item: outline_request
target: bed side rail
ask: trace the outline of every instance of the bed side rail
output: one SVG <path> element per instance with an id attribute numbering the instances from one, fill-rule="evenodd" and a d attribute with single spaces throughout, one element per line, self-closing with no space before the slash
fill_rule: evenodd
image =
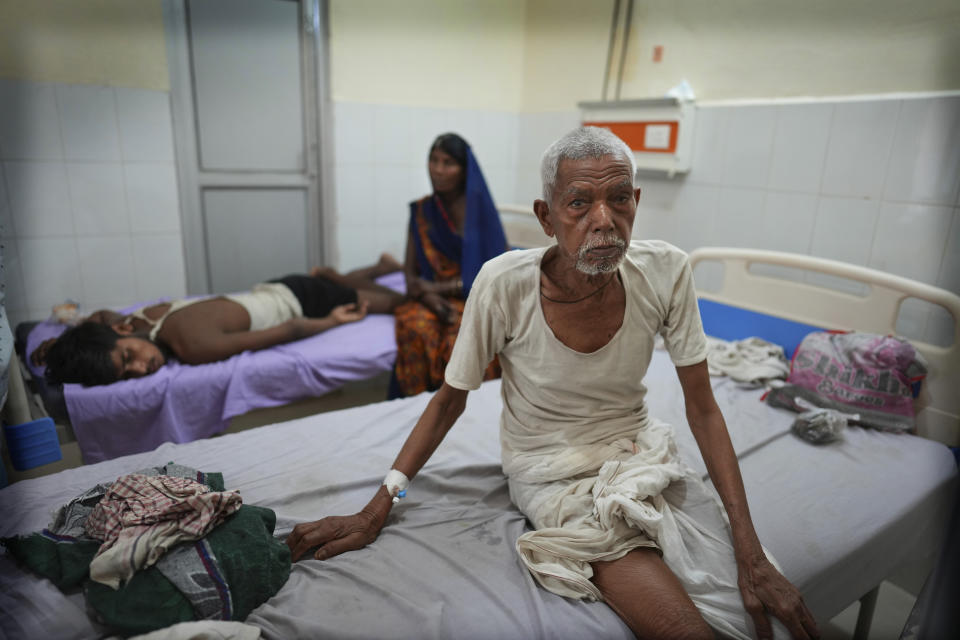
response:
<path id="1" fill-rule="evenodd" d="M 917 402 L 918 434 L 954 446 L 960 445 L 960 296 L 931 285 L 868 268 L 811 256 L 763 250 L 704 247 L 691 252 L 690 258 L 693 268 L 702 263 L 715 262 L 724 265 L 718 290 L 697 292 L 702 298 L 812 325 L 843 330 L 856 330 L 886 335 L 895 334 L 900 305 L 908 298 L 916 298 L 944 308 L 953 318 L 953 342 L 946 347 L 911 338 L 911 343 L 927 361 L 929 373 Z M 846 279 L 865 285 L 866 294 L 859 295 L 809 283 L 751 271 L 750 266 L 759 264 L 798 269 Z"/>

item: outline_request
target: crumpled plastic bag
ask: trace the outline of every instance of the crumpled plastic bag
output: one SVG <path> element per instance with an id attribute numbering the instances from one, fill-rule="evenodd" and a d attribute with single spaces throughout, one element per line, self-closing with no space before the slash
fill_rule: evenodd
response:
<path id="1" fill-rule="evenodd" d="M 845 430 L 850 422 L 856 423 L 861 417 L 857 414 L 848 414 L 832 409 L 818 407 L 799 397 L 796 402 L 804 411 L 799 414 L 792 426 L 792 430 L 798 437 L 814 444 L 825 444 L 842 439 Z"/>
<path id="2" fill-rule="evenodd" d="M 693 88 L 685 78 L 683 78 L 680 83 L 669 89 L 665 95 L 668 97 L 673 97 L 681 101 L 693 101 L 695 98 L 695 94 Z"/>
<path id="3" fill-rule="evenodd" d="M 80 303 L 70 300 L 64 302 L 53 306 L 50 318 L 53 322 L 70 326 L 76 326 L 82 321 L 83 317 Z"/>

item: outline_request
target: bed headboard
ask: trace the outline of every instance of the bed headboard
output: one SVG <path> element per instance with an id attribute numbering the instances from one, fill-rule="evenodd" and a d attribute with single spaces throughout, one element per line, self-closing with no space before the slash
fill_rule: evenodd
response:
<path id="1" fill-rule="evenodd" d="M 726 304 L 808 325 L 832 329 L 864 331 L 883 335 L 896 334 L 896 324 L 901 305 L 906 298 L 915 298 L 940 306 L 948 311 L 953 321 L 953 340 L 950 345 L 942 346 L 915 339 L 909 340 L 927 361 L 929 371 L 917 403 L 918 434 L 954 446 L 960 445 L 960 297 L 943 289 L 879 271 L 831 260 L 804 255 L 759 250 L 728 248 L 701 248 L 690 253 L 691 266 L 712 262 L 723 264 L 722 278 L 716 291 L 697 291 L 701 299 Z M 781 278 L 751 270 L 751 265 L 774 265 L 835 276 L 866 285 L 866 294 L 861 296 L 805 282 Z"/>
<path id="2" fill-rule="evenodd" d="M 502 204 L 497 207 L 501 218 L 501 222 L 510 248 L 531 248 L 547 246 L 555 241 L 545 234 L 530 205 Z"/>

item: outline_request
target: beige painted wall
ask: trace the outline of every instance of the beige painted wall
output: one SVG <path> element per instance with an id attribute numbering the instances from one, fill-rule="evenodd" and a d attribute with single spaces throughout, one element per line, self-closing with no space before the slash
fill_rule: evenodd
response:
<path id="1" fill-rule="evenodd" d="M 34 81 L 101 85 L 162 90 L 170 89 L 160 0 L 3 0 L 0 4 L 0 77 Z"/>
<path id="2" fill-rule="evenodd" d="M 471 109 L 520 110 L 523 72 L 525 0 L 329 0 L 331 92 L 333 100 Z"/>
<path id="3" fill-rule="evenodd" d="M 529 0 L 527 4 L 522 107 L 523 111 L 560 110 L 574 109 L 578 101 L 602 99 L 603 78 L 609 43 L 613 0 L 599 0 L 588 2 L 577 0 Z M 609 96 L 613 96 L 611 80 Z"/>
<path id="4" fill-rule="evenodd" d="M 846 95 L 953 90 L 960 89 L 960 4 L 955 0 L 803 0 L 670 0 L 636 0 L 621 98 L 658 97 L 686 77 L 700 100 Z M 527 46 L 522 109 L 528 111 L 573 109 L 578 101 L 599 99 L 602 82 L 613 2 L 585 3 L 574 0 L 527 0 Z M 664 46 L 662 63 L 652 62 L 654 45 Z"/>
<path id="5" fill-rule="evenodd" d="M 671 0 L 637 0 L 621 96 L 627 98 L 658 96 L 686 77 L 700 100 L 843 95 L 960 89 L 960 4 L 954 0 L 804 0 Z M 573 109 L 578 101 L 600 99 L 613 0 L 330 0 L 330 83 L 334 100 L 460 108 L 536 111 Z M 0 4 L 0 78 L 169 90 L 160 0 L 3 0 Z M 656 65 L 652 60 L 653 45 L 664 46 L 664 60 Z"/>

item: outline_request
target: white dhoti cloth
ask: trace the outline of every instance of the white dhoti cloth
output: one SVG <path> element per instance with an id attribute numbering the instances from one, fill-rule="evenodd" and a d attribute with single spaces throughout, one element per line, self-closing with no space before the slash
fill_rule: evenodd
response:
<path id="1" fill-rule="evenodd" d="M 721 635 L 733 638 L 755 638 L 752 620 L 745 610 L 738 585 L 738 575 L 728 521 L 714 492 L 678 458 L 671 426 L 653 420 L 637 434 L 636 443 L 623 438 L 613 444 L 621 450 L 601 464 L 598 472 L 541 484 L 510 479 L 511 497 L 537 529 L 521 535 L 516 544 L 521 560 L 543 587 L 561 596 L 591 600 L 604 599 L 592 581 L 591 562 L 617 560 L 638 547 L 659 548 L 664 561 L 679 580 L 708 624 Z M 783 626 L 775 622 L 775 637 L 790 637 Z M 552 462 L 562 466 L 562 457 Z M 601 447 L 608 456 L 610 447 Z"/>

